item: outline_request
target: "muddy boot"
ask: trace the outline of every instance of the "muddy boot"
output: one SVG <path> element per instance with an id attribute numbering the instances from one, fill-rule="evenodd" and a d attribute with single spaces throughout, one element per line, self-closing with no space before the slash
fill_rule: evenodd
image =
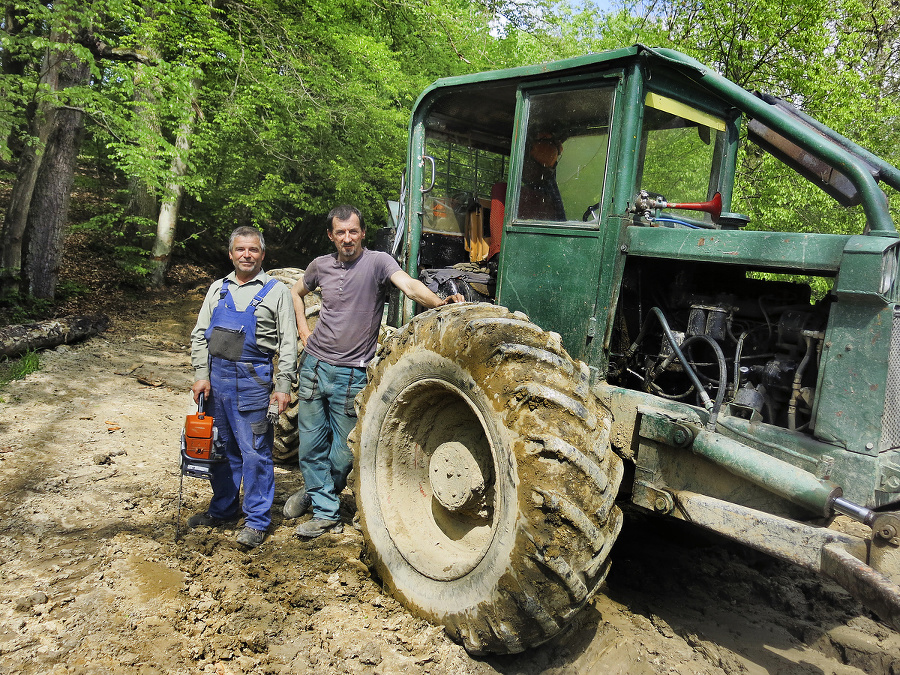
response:
<path id="1" fill-rule="evenodd" d="M 237 536 L 236 541 L 240 544 L 252 548 L 258 547 L 264 541 L 266 534 L 266 530 L 259 530 L 249 527 L 244 527 L 241 532 Z"/>
<path id="2" fill-rule="evenodd" d="M 301 490 L 291 495 L 285 503 L 283 509 L 283 513 L 285 517 L 291 519 L 299 517 L 308 511 L 311 506 L 311 498 L 305 490 Z"/>
<path id="3" fill-rule="evenodd" d="M 343 527 L 339 520 L 330 520 L 314 518 L 297 526 L 295 530 L 295 535 L 299 537 L 308 538 L 315 538 L 327 532 L 340 533 L 343 531 Z"/>

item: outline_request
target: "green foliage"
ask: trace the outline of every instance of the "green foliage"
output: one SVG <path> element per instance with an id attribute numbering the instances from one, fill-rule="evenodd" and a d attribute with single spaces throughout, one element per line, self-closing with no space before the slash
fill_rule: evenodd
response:
<path id="1" fill-rule="evenodd" d="M 151 242 L 156 223 L 141 217 L 127 215 L 121 206 L 114 210 L 95 216 L 87 221 L 70 227 L 70 232 L 86 232 L 90 238 L 90 245 L 97 254 L 111 257 L 121 271 L 123 281 L 127 284 L 138 286 L 144 286 L 144 280 L 150 271 L 148 246 L 145 242 Z M 58 295 L 65 296 L 67 289 L 64 282 L 58 285 L 57 290 Z M 78 288 L 73 285 L 69 290 L 77 294 Z"/>
<path id="2" fill-rule="evenodd" d="M 486 67 L 487 18 L 469 3 L 451 2 L 439 8 L 419 2 L 399 2 L 381 6 L 362 0 L 343 2 L 258 0 L 228 6 L 217 18 L 230 39 L 222 43 L 214 66 L 205 69 L 199 106 L 204 112 L 192 136 L 191 168 L 208 168 L 196 184 L 186 186 L 193 199 L 183 209 L 204 231 L 221 236 L 236 225 L 249 224 L 270 230 L 295 231 L 294 239 L 306 258 L 320 251 L 318 232 L 323 215 L 338 202 L 357 204 L 374 224 L 385 221 L 385 201 L 396 196 L 405 155 L 409 109 L 421 90 L 436 77 Z M 483 29 L 466 34 L 460 30 L 468 25 Z M 453 11 L 466 16 L 471 22 L 465 25 Z"/>
<path id="3" fill-rule="evenodd" d="M 91 289 L 87 285 L 71 280 L 64 280 L 58 283 L 57 288 L 56 301 L 64 301 L 71 298 L 84 295 L 90 293 Z"/>
<path id="4" fill-rule="evenodd" d="M 40 360 L 36 351 L 29 351 L 14 359 L 5 358 L 0 364 L 0 388 L 14 380 L 21 379 L 31 373 L 40 369 Z"/>
<path id="5" fill-rule="evenodd" d="M 793 275 L 751 271 L 746 274 L 748 278 L 774 281 L 789 282 L 810 286 L 811 295 L 810 300 L 813 304 L 826 298 L 828 294 L 834 286 L 834 279 L 829 277 L 823 277 L 807 275 Z"/>
<path id="6" fill-rule="evenodd" d="M 5 293 L 0 302 L 0 314 L 3 318 L 3 324 L 18 324 L 45 318 L 52 308 L 53 304 L 51 300 L 36 298 L 15 290 Z"/>

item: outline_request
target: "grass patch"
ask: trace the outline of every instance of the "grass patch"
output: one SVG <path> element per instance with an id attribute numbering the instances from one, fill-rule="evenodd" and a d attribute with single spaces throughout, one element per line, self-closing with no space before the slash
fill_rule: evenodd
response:
<path id="1" fill-rule="evenodd" d="M 40 360 L 37 351 L 29 351 L 19 357 L 14 359 L 5 358 L 0 364 L 0 387 L 4 386 L 14 380 L 21 379 L 31 373 L 40 369 Z"/>

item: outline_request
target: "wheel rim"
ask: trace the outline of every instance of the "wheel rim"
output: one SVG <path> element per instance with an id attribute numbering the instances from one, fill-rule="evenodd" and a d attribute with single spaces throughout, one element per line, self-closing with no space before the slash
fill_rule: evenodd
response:
<path id="1" fill-rule="evenodd" d="M 407 385 L 389 406 L 379 436 L 375 459 L 375 482 L 378 500 L 389 535 L 404 559 L 422 575 L 441 581 L 457 579 L 472 571 L 485 556 L 495 535 L 497 524 L 496 463 L 495 442 L 484 417 L 469 397 L 462 390 L 443 380 L 423 379 Z"/>

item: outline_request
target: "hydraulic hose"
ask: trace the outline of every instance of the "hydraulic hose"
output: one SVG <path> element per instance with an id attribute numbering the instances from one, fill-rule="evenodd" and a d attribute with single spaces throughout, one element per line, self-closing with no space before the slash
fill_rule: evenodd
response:
<path id="1" fill-rule="evenodd" d="M 733 396 L 737 396 L 739 385 L 740 387 L 740 365 L 744 342 L 750 331 L 745 330 L 738 339 L 735 353 L 734 366 L 733 385 L 734 387 Z"/>
<path id="2" fill-rule="evenodd" d="M 792 392 L 788 407 L 788 428 L 793 431 L 797 430 L 796 418 L 797 408 L 797 402 L 800 396 L 802 378 L 806 368 L 811 358 L 813 347 L 813 336 L 804 334 L 806 345 L 806 349 L 805 354 L 801 362 L 796 371 L 792 386 Z"/>
<path id="3" fill-rule="evenodd" d="M 657 307 L 652 307 L 635 340 L 625 353 L 626 360 L 631 358 L 646 335 L 650 323 L 651 315 L 656 316 L 673 351 L 684 367 L 686 372 L 697 390 L 705 409 L 710 412 L 715 408 L 715 404 L 711 398 L 706 392 L 695 371 L 682 352 L 668 323 L 661 309 Z M 721 348 L 717 351 L 721 354 Z M 710 420 L 714 422 L 712 416 Z"/>
<path id="4" fill-rule="evenodd" d="M 710 411 L 710 416 L 706 427 L 711 431 L 715 431 L 716 425 L 716 420 L 723 404 L 727 385 L 727 365 L 725 357 L 719 344 L 711 337 L 707 335 L 696 335 L 687 338 L 682 344 L 682 348 L 686 349 L 692 342 L 699 340 L 707 342 L 712 348 L 716 356 L 719 368 L 719 377 L 717 385 L 717 393 L 714 405 Z"/>

